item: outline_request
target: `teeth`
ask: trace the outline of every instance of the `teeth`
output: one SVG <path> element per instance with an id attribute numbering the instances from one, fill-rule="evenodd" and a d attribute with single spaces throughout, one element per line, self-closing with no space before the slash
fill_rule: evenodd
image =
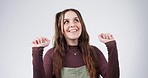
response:
<path id="1" fill-rule="evenodd" d="M 68 32 L 76 32 L 78 30 L 71 30 Z"/>

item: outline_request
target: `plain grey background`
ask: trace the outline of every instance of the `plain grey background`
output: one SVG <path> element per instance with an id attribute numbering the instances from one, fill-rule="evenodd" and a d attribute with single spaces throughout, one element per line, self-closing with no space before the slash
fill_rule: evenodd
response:
<path id="1" fill-rule="evenodd" d="M 98 34 L 103 32 L 112 33 L 116 39 L 117 43 L 119 57 L 120 67 L 120 78 L 148 78 L 148 63 L 147 58 L 148 60 L 147 43 L 148 37 L 147 33 L 148 33 L 147 29 L 148 21 L 148 0 L 126 0 L 122 1 L 116 0 L 92 0 L 88 1 L 84 0 L 31 0 L 0 0 L 0 78 L 32 78 L 32 60 L 31 43 L 34 38 L 43 36 L 49 38 L 51 41 L 50 45 L 46 49 L 45 47 L 44 53 L 54 45 L 52 41 L 54 34 L 54 17 L 56 13 L 63 10 L 67 8 L 73 8 L 78 9 L 81 13 L 83 17 L 88 32 L 90 36 L 90 44 L 97 46 L 102 51 L 107 59 L 107 51 L 105 45 L 98 40 Z"/>

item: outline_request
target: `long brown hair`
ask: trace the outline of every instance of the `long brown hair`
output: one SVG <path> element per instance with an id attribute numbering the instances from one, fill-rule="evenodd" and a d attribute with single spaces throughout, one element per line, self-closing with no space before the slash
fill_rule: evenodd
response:
<path id="1" fill-rule="evenodd" d="M 96 78 L 97 71 L 96 68 L 96 61 L 93 51 L 94 51 L 90 45 L 89 42 L 89 36 L 86 30 L 86 28 L 83 20 L 81 15 L 79 11 L 75 9 L 67 9 L 63 11 L 56 14 L 55 21 L 55 29 L 54 44 L 53 62 L 53 75 L 57 78 L 61 78 L 61 70 L 63 67 L 64 60 L 63 60 L 65 56 L 66 48 L 67 46 L 68 48 L 68 45 L 63 34 L 62 33 L 63 29 L 62 31 L 61 25 L 63 22 L 64 16 L 66 12 L 71 11 L 75 12 L 77 15 L 80 21 L 82 28 L 82 32 L 79 38 L 78 39 L 78 45 L 83 55 L 83 59 L 89 73 L 90 77 L 91 78 Z"/>

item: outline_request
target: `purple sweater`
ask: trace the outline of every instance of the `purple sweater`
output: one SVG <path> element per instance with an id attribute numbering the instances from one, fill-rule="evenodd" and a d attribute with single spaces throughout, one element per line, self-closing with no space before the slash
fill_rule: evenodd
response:
<path id="1" fill-rule="evenodd" d="M 98 57 L 99 63 L 99 75 L 100 75 L 104 78 L 119 78 L 119 68 L 118 55 L 117 50 L 116 43 L 115 41 L 111 41 L 111 42 L 106 43 L 106 45 L 108 52 L 108 63 L 106 60 L 103 54 L 97 47 L 93 46 L 95 50 Z M 44 57 L 44 60 L 43 57 L 43 49 L 45 48 L 41 47 L 34 47 L 32 48 L 33 64 L 33 78 L 52 78 L 52 54 L 54 51 L 54 49 L 52 48 L 48 50 Z M 85 65 L 82 57 L 82 54 L 77 46 L 70 46 L 69 50 L 66 53 L 65 59 L 64 62 L 64 67 L 69 67 L 76 68 L 82 66 L 84 66 Z M 76 52 L 76 54 L 75 56 L 73 52 Z"/>

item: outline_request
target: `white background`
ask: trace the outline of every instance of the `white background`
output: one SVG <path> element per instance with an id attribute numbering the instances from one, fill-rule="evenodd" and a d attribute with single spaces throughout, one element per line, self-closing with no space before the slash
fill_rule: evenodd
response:
<path id="1" fill-rule="evenodd" d="M 33 39 L 37 37 L 44 36 L 48 38 L 52 41 L 54 33 L 54 17 L 56 13 L 65 9 L 66 8 L 73 8 L 78 9 L 81 13 L 83 17 L 88 32 L 90 36 L 90 44 L 97 46 L 104 54 L 107 59 L 107 53 L 105 45 L 99 41 L 97 37 L 99 33 L 104 32 L 112 33 L 116 39 L 117 42 L 120 66 L 120 78 L 148 78 L 148 60 L 147 62 L 148 57 L 147 44 L 148 37 L 147 33 L 148 33 L 147 29 L 148 21 L 148 0 L 127 0 L 121 1 L 115 0 L 117 1 L 111 0 L 92 0 L 88 1 L 84 0 L 31 0 L 0 0 L 0 78 L 32 78 L 32 60 L 31 43 Z M 53 41 L 49 44 L 51 45 L 46 48 L 44 53 L 53 46 Z"/>

